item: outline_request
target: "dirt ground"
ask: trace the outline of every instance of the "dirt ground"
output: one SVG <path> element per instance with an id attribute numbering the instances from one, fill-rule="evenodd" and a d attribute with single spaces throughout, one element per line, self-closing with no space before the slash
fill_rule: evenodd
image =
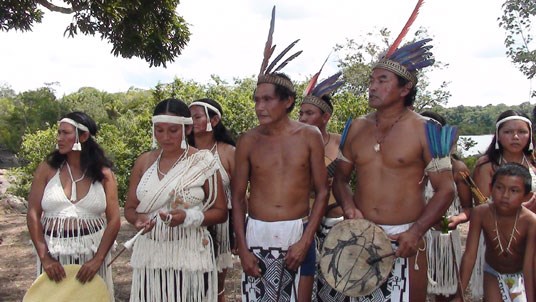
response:
<path id="1" fill-rule="evenodd" d="M 0 256 L 0 302 L 21 301 L 25 293 L 36 277 L 36 263 L 26 224 L 26 209 L 23 201 L 5 194 L 5 187 L 9 184 L 3 175 L 4 170 L 0 170 Z M 129 300 L 132 270 L 129 264 L 130 252 L 126 251 L 113 263 L 113 276 L 116 301 L 121 302 Z M 229 272 L 226 281 L 226 297 L 228 302 L 240 301 L 240 265 L 239 260 L 235 258 L 235 268 Z M 135 230 L 122 218 L 121 228 L 117 240 L 119 244 L 118 248 L 135 234 Z M 467 230 L 467 226 L 463 226 L 462 233 L 463 243 Z"/>

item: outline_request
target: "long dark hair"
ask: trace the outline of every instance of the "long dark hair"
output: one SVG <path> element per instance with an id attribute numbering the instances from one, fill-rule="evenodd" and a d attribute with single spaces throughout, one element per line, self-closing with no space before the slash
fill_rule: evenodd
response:
<path id="1" fill-rule="evenodd" d="M 97 133 L 98 128 L 94 120 L 86 114 L 82 112 L 76 112 L 76 111 L 67 114 L 61 118 L 69 118 L 80 124 L 86 126 L 89 130 L 90 136 L 85 142 L 81 142 L 82 149 L 80 152 L 80 161 L 81 169 L 86 171 L 85 176 L 93 180 L 93 182 L 104 180 L 104 175 L 102 171 L 103 167 L 113 168 L 113 162 L 106 157 L 103 149 L 100 146 L 94 139 Z M 46 160 L 49 165 L 55 169 L 59 169 L 68 157 L 64 154 L 60 154 L 58 150 L 55 150 L 48 155 Z M 85 132 L 81 130 L 77 129 L 79 137 Z"/>
<path id="2" fill-rule="evenodd" d="M 222 142 L 236 147 L 236 143 L 230 131 L 224 126 L 222 119 L 213 127 L 213 132 L 216 142 Z M 206 98 L 197 100 L 193 102 L 199 102 L 208 104 L 216 108 L 221 114 L 223 119 L 223 110 L 220 104 L 214 100 L 209 98 Z M 207 107 L 208 115 L 209 115 L 209 119 L 217 115 L 217 113 Z M 190 144 L 195 146 L 195 139 L 193 133 L 188 138 Z"/>
<path id="3" fill-rule="evenodd" d="M 493 139 L 484 154 L 488 156 L 488 162 L 491 162 L 494 167 L 502 165 L 500 161 L 503 150 L 503 146 L 499 143 L 499 149 L 495 149 L 495 145 L 498 139 L 497 135 L 494 135 Z M 508 117 L 513 116 L 519 116 L 529 119 L 525 114 L 519 111 L 513 110 L 506 110 L 499 115 L 496 122 L 498 122 Z M 530 135 L 529 141 L 524 148 L 523 152 L 526 156 L 529 161 L 530 161 L 531 165 L 536 166 L 536 159 L 535 161 L 533 150 L 529 150 L 529 145 L 532 140 L 532 133 L 529 129 Z M 496 133 L 504 126 L 503 122 L 496 131 Z M 479 165 L 485 164 L 484 162 Z"/>
<path id="4" fill-rule="evenodd" d="M 157 104 L 153 112 L 153 116 L 168 113 L 174 114 L 178 116 L 185 117 L 191 117 L 189 109 L 187 105 L 183 101 L 173 98 L 169 98 L 164 100 Z"/>

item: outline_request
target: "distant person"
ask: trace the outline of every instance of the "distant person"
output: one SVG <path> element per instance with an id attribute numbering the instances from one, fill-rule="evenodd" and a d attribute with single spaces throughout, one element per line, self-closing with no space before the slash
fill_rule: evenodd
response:
<path id="1" fill-rule="evenodd" d="M 484 301 L 535 301 L 534 272 L 534 260 L 536 240 L 536 215 L 521 205 L 531 193 L 532 179 L 527 168 L 517 163 L 506 163 L 497 168 L 492 179 L 491 202 L 475 207 L 471 215 L 470 226 L 466 246 L 461 265 L 461 279 L 463 290 L 467 287 L 477 255 L 480 234 L 482 230 L 486 244 L 486 262 L 484 270 Z"/>
<path id="2" fill-rule="evenodd" d="M 341 75 L 340 71 L 317 84 L 316 82 L 320 74 L 320 70 L 310 81 L 303 100 L 300 106 L 299 115 L 299 121 L 317 127 L 321 132 L 324 144 L 324 162 L 328 171 L 329 190 L 331 193 L 331 183 L 333 180 L 339 148 L 341 141 L 341 135 L 336 133 L 331 133 L 327 131 L 327 126 L 333 113 L 333 106 L 330 94 L 345 82 L 338 80 Z M 337 203 L 333 195 L 330 193 L 327 208 L 316 237 L 318 247 L 322 246 L 322 243 L 328 233 L 333 226 L 344 219 L 342 209 Z M 317 293 L 317 301 L 343 301 L 348 298 L 329 286 L 317 268 L 317 272 L 315 276 Z M 311 202 L 315 202 L 315 197 L 313 193 L 311 197 Z M 310 286 L 313 287 L 312 280 L 308 280 L 311 282 Z"/>
<path id="3" fill-rule="evenodd" d="M 193 120 L 193 130 L 191 136 L 193 145 L 200 150 L 209 150 L 213 153 L 218 165 L 223 184 L 227 206 L 229 214 L 231 210 L 231 176 L 234 169 L 235 141 L 223 123 L 223 110 L 220 104 L 214 100 L 206 98 L 197 100 L 193 102 L 189 105 L 190 112 Z M 231 252 L 234 234 L 230 228 L 230 214 L 229 218 L 223 223 L 212 226 L 215 230 L 216 260 L 218 271 L 218 301 L 221 302 L 225 301 L 225 281 L 227 270 L 233 268 L 233 261 Z"/>
<path id="4" fill-rule="evenodd" d="M 120 228 L 120 219 L 116 179 L 111 169 L 112 163 L 105 155 L 102 149 L 95 140 L 98 125 L 84 112 L 71 112 L 63 117 L 58 124 L 57 147 L 35 171 L 28 199 L 29 207 L 27 217 L 29 233 L 37 254 L 37 272 L 39 276 L 44 270 L 50 279 L 59 282 L 67 276 L 62 265 L 73 264 L 82 265 L 76 277 L 82 283 L 88 282 L 98 273 L 107 285 L 112 300 L 114 296 L 111 267 L 106 266 L 111 261 L 110 252 Z"/>
<path id="5" fill-rule="evenodd" d="M 473 206 L 471 190 L 460 173 L 464 173 L 469 175 L 470 171 L 463 161 L 456 154 L 452 149 L 451 158 L 453 178 L 455 185 L 455 197 L 441 222 L 432 227 L 428 234 L 427 242 L 428 248 L 428 274 L 433 281 L 428 286 L 428 293 L 435 295 L 435 301 L 450 301 L 458 288 L 458 280 L 456 270 L 458 269 L 461 259 L 461 241 L 460 232 L 455 228 L 458 224 L 467 222 L 470 216 L 470 212 Z M 429 111 L 425 111 L 420 114 L 443 126 L 447 124 L 445 118 L 437 113 Z M 425 195 L 427 199 L 433 196 L 433 188 L 429 182 L 426 187 Z M 452 148 L 455 149 L 456 145 L 455 143 Z"/>
<path id="6" fill-rule="evenodd" d="M 303 287 L 302 279 L 311 279 L 315 272 L 315 253 L 314 236 L 324 213 L 328 196 L 326 169 L 324 163 L 324 148 L 321 134 L 318 128 L 291 120 L 289 114 L 295 106 L 296 91 L 292 82 L 285 74 L 273 71 L 283 67 L 277 65 L 277 61 L 267 64 L 271 53 L 271 34 L 273 30 L 272 26 L 265 49 L 265 54 L 254 95 L 255 111 L 260 125 L 243 134 L 239 139 L 236 150 L 235 169 L 232 179 L 232 191 L 233 219 L 238 251 L 243 269 L 242 282 L 242 301 L 311 301 L 311 290 Z M 308 210 L 311 184 L 316 197 L 311 210 Z M 249 184 L 249 197 L 247 205 L 247 225 L 245 221 L 246 213 L 246 205 L 243 199 Z M 272 25 L 275 15 L 275 6 L 272 15 Z"/>
<path id="7" fill-rule="evenodd" d="M 125 217 L 137 230 L 145 230 L 145 235 L 139 237 L 134 245 L 130 263 L 133 271 L 130 301 L 166 301 L 170 302 L 183 301 L 217 301 L 217 272 L 212 241 L 206 226 L 222 223 L 227 219 L 227 206 L 217 163 L 210 151 L 197 149 L 186 143 L 186 135 L 191 129 L 192 121 L 188 107 L 184 102 L 171 98 L 162 101 L 156 105 L 152 118 L 153 130 L 153 144 L 158 143 L 158 149 L 141 154 L 135 163 L 131 174 L 125 207 Z"/>

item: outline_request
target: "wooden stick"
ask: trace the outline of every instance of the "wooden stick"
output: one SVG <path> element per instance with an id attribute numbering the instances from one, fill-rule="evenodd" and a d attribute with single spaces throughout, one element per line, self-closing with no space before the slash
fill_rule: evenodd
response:
<path id="1" fill-rule="evenodd" d="M 376 256 L 372 256 L 370 257 L 366 260 L 367 264 L 372 265 L 380 261 L 385 258 L 396 255 L 395 254 L 395 252 L 391 252 L 383 255 Z"/>

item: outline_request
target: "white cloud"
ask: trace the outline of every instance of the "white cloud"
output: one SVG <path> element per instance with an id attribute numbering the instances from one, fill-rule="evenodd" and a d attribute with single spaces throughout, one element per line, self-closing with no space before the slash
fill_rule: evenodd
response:
<path id="1" fill-rule="evenodd" d="M 415 0 L 386 0 L 366 1 L 344 0 L 327 2 L 318 0 L 270 1 L 236 0 L 216 1 L 182 0 L 177 11 L 190 23 L 191 39 L 182 55 L 166 68 L 149 68 L 147 63 L 139 59 L 126 59 L 114 57 L 110 52 L 112 47 L 97 37 L 77 36 L 73 38 L 63 37 L 63 32 L 70 21 L 70 16 L 47 12 L 43 23 L 36 25 L 32 33 L 0 32 L 0 68 L 0 82 L 8 83 L 18 92 L 42 87 L 45 82 L 60 82 L 56 89 L 59 94 L 74 92 L 84 85 L 111 92 L 125 91 L 130 87 L 151 88 L 159 82 L 172 82 L 174 77 L 206 83 L 213 73 L 229 81 L 236 77 L 246 77 L 258 73 L 272 5 L 277 6 L 274 40 L 280 50 L 297 38 L 301 39 L 296 48 L 305 52 L 284 70 L 294 79 L 304 80 L 316 71 L 336 43 L 344 43 L 346 38 L 358 39 L 362 35 L 386 26 L 396 35 L 413 9 Z M 424 26 L 434 38 L 434 52 L 438 60 L 451 64 L 447 70 L 434 72 L 429 78 L 437 85 L 443 80 L 451 82 L 450 89 L 452 96 L 449 105 L 484 105 L 491 103 L 517 104 L 529 100 L 530 83 L 506 58 L 503 44 L 504 32 L 498 27 L 497 18 L 501 13 L 502 0 L 450 1 L 426 1 L 412 29 Z M 325 70 L 325 76 L 336 71 L 336 57 L 332 56 Z"/>

